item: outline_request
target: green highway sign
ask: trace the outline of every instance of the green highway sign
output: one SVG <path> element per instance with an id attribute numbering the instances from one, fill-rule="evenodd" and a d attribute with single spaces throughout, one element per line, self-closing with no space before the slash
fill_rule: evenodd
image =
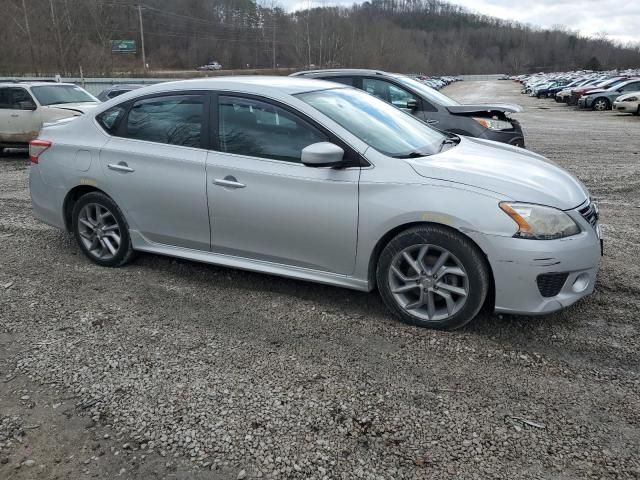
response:
<path id="1" fill-rule="evenodd" d="M 111 40 L 111 47 L 112 53 L 136 53 L 136 40 Z"/>

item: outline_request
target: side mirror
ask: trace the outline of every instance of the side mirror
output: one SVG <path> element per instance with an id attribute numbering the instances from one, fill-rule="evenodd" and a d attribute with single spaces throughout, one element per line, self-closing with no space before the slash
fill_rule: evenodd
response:
<path id="1" fill-rule="evenodd" d="M 36 111 L 37 107 L 33 102 L 26 101 L 22 101 L 17 103 L 20 110 Z"/>
<path id="2" fill-rule="evenodd" d="M 417 100 L 413 99 L 411 99 L 407 101 L 406 108 L 411 111 L 416 111 L 418 108 L 418 104 Z"/>
<path id="3" fill-rule="evenodd" d="M 343 162 L 344 150 L 335 144 L 328 142 L 319 142 L 305 147 L 302 151 L 301 160 L 304 165 L 311 167 L 333 167 L 338 165 Z"/>

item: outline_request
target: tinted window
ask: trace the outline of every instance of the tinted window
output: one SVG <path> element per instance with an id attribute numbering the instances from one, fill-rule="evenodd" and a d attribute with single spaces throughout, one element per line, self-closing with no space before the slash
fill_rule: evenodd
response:
<path id="1" fill-rule="evenodd" d="M 430 87 L 418 81 L 408 77 L 400 75 L 396 76 L 397 81 L 417 92 L 422 95 L 424 99 L 436 105 L 447 106 L 461 105 L 458 102 Z"/>
<path id="2" fill-rule="evenodd" d="M 12 104 L 11 100 L 10 89 L 8 88 L 0 88 L 0 109 L 10 109 Z"/>
<path id="3" fill-rule="evenodd" d="M 628 92 L 640 90 L 640 82 L 632 82 L 620 88 L 619 90 L 624 92 Z"/>
<path id="4" fill-rule="evenodd" d="M 339 83 L 350 86 L 354 86 L 354 81 L 353 77 L 338 77 L 331 76 L 323 78 L 323 80 Z"/>
<path id="5" fill-rule="evenodd" d="M 12 98 L 12 109 L 21 109 L 23 104 L 34 105 L 36 104 L 30 94 L 23 88 L 11 88 Z"/>
<path id="6" fill-rule="evenodd" d="M 33 93 L 42 106 L 50 105 L 70 103 L 97 102 L 98 100 L 80 87 L 73 85 L 49 85 L 45 86 L 36 86 L 31 88 Z"/>
<path id="7" fill-rule="evenodd" d="M 418 120 L 414 117 L 391 105 L 359 90 L 344 88 L 338 88 L 296 95 L 303 101 L 310 105 L 383 154 L 394 157 L 405 157 L 438 153 L 442 145 L 445 136 Z"/>
<path id="8" fill-rule="evenodd" d="M 129 112 L 126 122 L 123 136 L 129 138 L 167 144 L 199 148 L 203 147 L 202 138 L 202 129 L 204 106 L 204 95 L 190 95 L 186 94 L 148 98 L 135 102 Z"/>
<path id="9" fill-rule="evenodd" d="M 390 103 L 399 108 L 407 108 L 408 101 L 413 100 L 417 102 L 418 98 L 409 92 L 386 81 L 377 79 L 367 78 L 363 78 L 363 90 L 377 97 Z"/>
<path id="10" fill-rule="evenodd" d="M 219 140 L 220 150 L 224 152 L 300 163 L 302 150 L 310 144 L 327 141 L 327 137 L 321 132 L 300 118 L 284 109 L 269 103 L 251 99 L 226 96 L 219 96 Z"/>
<path id="11" fill-rule="evenodd" d="M 120 120 L 125 114 L 126 110 L 123 106 L 116 106 L 98 115 L 96 118 L 99 124 L 110 134 L 114 134 L 117 128 L 118 124 Z"/>

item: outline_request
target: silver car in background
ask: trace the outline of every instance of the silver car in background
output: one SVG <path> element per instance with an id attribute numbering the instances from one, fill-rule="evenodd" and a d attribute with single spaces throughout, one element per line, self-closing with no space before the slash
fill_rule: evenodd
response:
<path id="1" fill-rule="evenodd" d="M 585 187 L 570 174 L 535 153 L 491 141 L 442 134 L 399 109 L 360 90 L 324 81 L 297 78 L 242 77 L 182 81 L 151 86 L 117 97 L 84 116 L 45 127 L 30 147 L 30 184 L 34 214 L 44 222 L 73 232 L 82 251 L 96 264 L 112 267 L 125 265 L 138 250 L 367 291 L 377 288 L 389 310 L 405 322 L 430 328 L 457 328 L 472 320 L 486 303 L 501 313 L 541 314 L 564 308 L 593 291 L 601 252 L 597 211 Z"/>

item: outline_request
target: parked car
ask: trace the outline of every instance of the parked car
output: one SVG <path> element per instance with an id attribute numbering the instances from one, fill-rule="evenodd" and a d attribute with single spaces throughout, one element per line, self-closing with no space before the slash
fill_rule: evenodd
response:
<path id="1" fill-rule="evenodd" d="M 616 98 L 612 107 L 619 112 L 626 113 L 631 113 L 635 115 L 640 115 L 640 88 L 638 91 L 626 93 Z"/>
<path id="2" fill-rule="evenodd" d="M 216 61 L 212 61 L 207 64 L 197 67 L 197 70 L 202 71 L 215 71 L 220 70 L 222 69 L 222 65 Z"/>
<path id="3" fill-rule="evenodd" d="M 418 119 L 360 90 L 318 80 L 280 77 L 236 77 L 163 83 L 124 95 L 86 115 L 44 128 L 30 147 L 30 191 L 35 215 L 46 223 L 72 231 L 83 253 L 96 264 L 115 268 L 129 262 L 138 250 L 367 291 L 377 288 L 389 310 L 405 322 L 431 328 L 456 328 L 468 323 L 487 301 L 498 312 L 542 314 L 568 306 L 593 291 L 601 250 L 596 209 L 585 186 L 571 174 L 533 152 L 484 140 L 440 133 Z"/>
<path id="4" fill-rule="evenodd" d="M 64 83 L 38 82 L 0 83 L 0 155 L 7 148 L 25 148 L 31 140 L 35 138 L 44 123 L 80 115 L 99 104 L 99 100 L 77 85 Z"/>
<path id="5" fill-rule="evenodd" d="M 608 88 L 592 90 L 578 99 L 578 108 L 585 108 L 599 111 L 610 110 L 616 98 L 625 93 L 636 91 L 640 90 L 640 79 L 631 79 L 631 80 L 620 82 Z"/>
<path id="6" fill-rule="evenodd" d="M 612 87 L 621 83 L 627 80 L 627 77 L 615 77 L 609 78 L 595 85 L 586 86 L 577 88 L 572 90 L 568 102 L 569 105 L 578 105 L 579 98 L 591 92 L 591 91 L 600 90 Z"/>
<path id="7" fill-rule="evenodd" d="M 497 141 L 521 147 L 525 146 L 524 134 L 518 121 L 507 114 L 522 111 L 518 105 L 495 104 L 463 105 L 430 87 L 407 76 L 372 70 L 344 70 L 321 70 L 297 72 L 291 76 L 329 80 L 358 88 L 367 92 L 413 114 L 421 120 L 440 130 L 451 133 Z"/>
<path id="8" fill-rule="evenodd" d="M 531 96 L 535 96 L 538 98 L 547 98 L 552 95 L 557 91 L 559 91 L 571 82 L 567 80 L 559 80 L 555 81 L 552 81 L 545 84 L 534 89 Z"/>
<path id="9" fill-rule="evenodd" d="M 123 94 L 136 89 L 143 87 L 145 85 L 137 84 L 117 84 L 119 85 L 114 85 L 102 91 L 97 97 L 100 101 L 104 102 Z"/>

